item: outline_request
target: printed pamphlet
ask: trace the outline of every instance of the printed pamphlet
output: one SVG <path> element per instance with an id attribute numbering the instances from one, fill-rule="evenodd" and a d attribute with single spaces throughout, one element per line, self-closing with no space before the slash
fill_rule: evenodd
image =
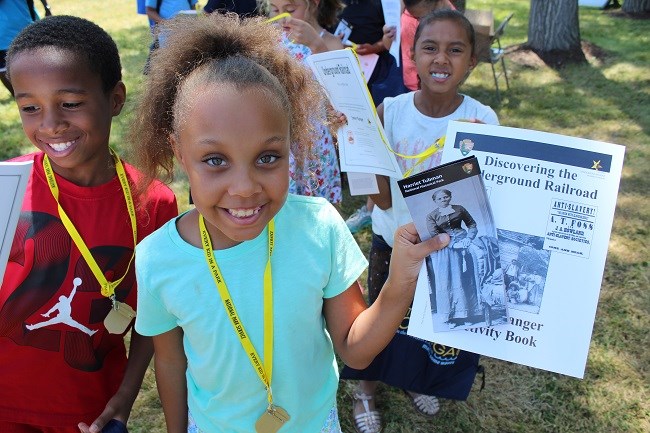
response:
<path id="1" fill-rule="evenodd" d="M 477 159 L 473 156 L 442 165 L 398 181 L 398 185 L 408 207 L 421 239 L 425 240 L 441 233 L 447 233 L 452 239 L 447 247 L 428 256 L 425 261 L 431 312 L 432 327 L 437 332 L 495 326 L 507 323 L 507 314 L 503 272 L 500 261 L 496 229 Z"/>
<path id="2" fill-rule="evenodd" d="M 607 254 L 623 163 L 624 147 L 610 143 L 522 129 L 455 121 L 449 123 L 442 158 L 443 163 L 474 155 L 479 164 L 496 225 L 500 258 L 506 292 L 507 324 L 500 326 L 483 326 L 455 332 L 437 332 L 433 328 L 426 268 L 422 271 L 418 283 L 408 333 L 417 337 L 496 358 L 579 378 L 584 374 Z"/>

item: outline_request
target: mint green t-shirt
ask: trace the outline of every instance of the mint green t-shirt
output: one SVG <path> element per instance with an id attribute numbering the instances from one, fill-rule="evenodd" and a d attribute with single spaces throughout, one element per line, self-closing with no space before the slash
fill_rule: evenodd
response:
<path id="1" fill-rule="evenodd" d="M 286 410 L 292 418 L 279 432 L 319 432 L 336 402 L 338 370 L 330 337 L 326 330 L 322 312 L 324 299 L 340 295 L 358 278 L 368 264 L 344 222 L 332 205 L 320 198 L 290 195 L 275 219 L 275 247 L 272 259 L 275 340 L 272 385 L 275 403 Z M 176 220 L 172 220 L 141 242 L 136 248 L 136 270 L 138 282 L 138 306 L 136 330 L 144 335 L 158 335 L 179 326 L 184 330 L 183 344 L 188 361 L 187 377 L 189 409 L 198 427 L 205 432 L 252 432 L 256 421 L 267 407 L 267 398 L 264 386 L 254 370 L 228 318 L 202 251 L 182 240 L 176 228 Z M 267 230 L 257 237 L 228 249 L 215 251 L 215 256 L 241 320 L 259 356 L 263 358 L 263 275 L 267 257 Z"/>

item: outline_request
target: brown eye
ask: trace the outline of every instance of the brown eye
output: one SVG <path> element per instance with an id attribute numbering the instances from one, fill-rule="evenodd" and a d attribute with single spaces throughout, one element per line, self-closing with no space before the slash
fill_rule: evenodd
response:
<path id="1" fill-rule="evenodd" d="M 64 102 L 66 103 L 62 103 L 62 107 L 68 109 L 72 109 L 77 108 L 82 104 L 79 102 Z"/>

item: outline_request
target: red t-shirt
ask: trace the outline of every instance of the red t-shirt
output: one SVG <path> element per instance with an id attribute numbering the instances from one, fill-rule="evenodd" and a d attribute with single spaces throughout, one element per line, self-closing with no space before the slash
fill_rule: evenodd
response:
<path id="1" fill-rule="evenodd" d="M 111 301 L 100 294 L 100 286 L 60 220 L 55 201 L 47 185 L 42 164 L 44 154 L 36 153 L 13 159 L 18 162 L 33 159 L 34 163 L 0 293 L 0 421 L 49 426 L 75 425 L 81 421 L 90 423 L 100 414 L 121 383 L 126 366 L 126 351 L 123 336 L 108 333 L 102 322 L 111 308 Z M 98 187 L 80 187 L 56 175 L 60 191 L 59 200 L 108 280 L 113 281 L 124 275 L 134 247 L 131 224 L 121 186 L 117 178 Z M 143 197 L 134 196 L 139 241 L 178 214 L 176 200 L 171 190 L 160 183 L 154 183 Z M 136 283 L 133 263 L 126 277 L 116 289 L 116 298 L 136 308 Z M 124 164 L 132 189 L 141 175 L 134 167 Z"/>
<path id="2" fill-rule="evenodd" d="M 403 80 L 406 87 L 412 91 L 419 90 L 419 83 L 416 64 L 412 59 L 412 50 L 416 31 L 420 21 L 412 15 L 405 9 L 400 18 L 400 45 L 402 61 L 403 65 L 402 69 L 403 75 Z M 451 3 L 450 8 L 456 10 L 455 6 Z"/>
<path id="3" fill-rule="evenodd" d="M 416 63 L 412 59 L 412 50 L 415 34 L 419 23 L 418 19 L 414 17 L 405 9 L 401 16 L 400 23 L 400 46 L 403 65 L 402 69 L 403 75 L 403 80 L 406 87 L 412 91 L 417 90 L 419 87 Z"/>

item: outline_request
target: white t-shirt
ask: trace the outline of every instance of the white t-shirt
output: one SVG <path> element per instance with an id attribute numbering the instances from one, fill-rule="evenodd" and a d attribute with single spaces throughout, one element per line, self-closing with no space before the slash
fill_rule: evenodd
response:
<path id="1" fill-rule="evenodd" d="M 449 120 L 477 119 L 487 124 L 499 124 L 496 113 L 489 107 L 466 95 L 458 108 L 448 116 L 437 118 L 426 116 L 417 109 L 414 102 L 415 91 L 394 97 L 384 98 L 384 128 L 388 142 L 396 153 L 406 155 L 416 155 L 428 149 L 437 139 L 443 137 L 446 133 Z M 394 235 L 397 228 L 412 221 L 411 217 L 403 197 L 399 191 L 396 178 L 390 178 L 392 207 L 385 211 L 375 205 L 372 214 L 372 228 L 374 233 L 383 237 L 392 248 Z M 414 167 L 412 175 L 440 165 L 441 151 Z M 396 157 L 403 174 L 413 167 L 418 160 Z"/>

